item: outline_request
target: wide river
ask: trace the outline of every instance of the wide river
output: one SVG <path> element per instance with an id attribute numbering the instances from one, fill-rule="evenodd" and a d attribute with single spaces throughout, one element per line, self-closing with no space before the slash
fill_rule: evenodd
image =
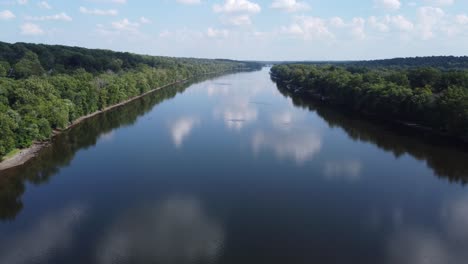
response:
<path id="1" fill-rule="evenodd" d="M 398 131 L 383 124 L 372 123 L 323 107 L 291 99 L 270 80 L 268 67 L 260 71 L 226 75 L 161 90 L 129 104 L 86 121 L 55 138 L 51 146 L 43 150 L 37 158 L 19 168 L 0 172 L 0 264 L 165 263 L 241 263 L 245 264 L 276 263 L 342 263 L 457 264 L 468 263 L 468 191 L 464 185 L 468 179 L 468 152 L 417 132 Z"/>

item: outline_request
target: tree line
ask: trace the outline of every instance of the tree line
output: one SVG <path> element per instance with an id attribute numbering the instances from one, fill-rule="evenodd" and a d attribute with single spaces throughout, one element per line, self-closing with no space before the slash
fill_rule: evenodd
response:
<path id="1" fill-rule="evenodd" d="M 308 65 L 294 64 L 292 65 L 276 65 L 271 70 L 271 76 L 279 84 L 294 92 L 295 96 L 307 96 L 324 101 L 332 105 L 349 110 L 375 116 L 387 120 L 416 124 L 463 139 L 468 141 L 468 70 L 443 70 L 430 67 L 404 68 L 371 68 L 351 66 L 347 67 L 332 65 Z"/>
<path id="2" fill-rule="evenodd" d="M 35 142 L 49 139 L 54 129 L 63 129 L 76 119 L 139 95 L 158 87 L 204 74 L 238 70 L 258 69 L 262 66 L 257 63 L 226 60 L 216 60 L 185 58 L 176 58 L 149 56 L 103 50 L 96 50 L 72 47 L 19 43 L 11 44 L 0 42 L 0 159 L 16 148 L 26 148 Z"/>

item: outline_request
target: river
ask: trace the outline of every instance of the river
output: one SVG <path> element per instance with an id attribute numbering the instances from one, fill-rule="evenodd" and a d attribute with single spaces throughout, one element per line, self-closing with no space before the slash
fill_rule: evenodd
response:
<path id="1" fill-rule="evenodd" d="M 468 179 L 468 151 L 417 132 L 400 131 L 385 125 L 367 121 L 308 102 L 293 100 L 270 80 L 268 67 L 260 71 L 231 74 L 167 88 L 85 121 L 59 136 L 33 160 L 20 167 L 0 172 L 0 263 L 10 264 L 23 263 L 245 263 L 396 263 L 405 264 L 466 263 L 468 256 L 468 192 L 464 186 Z"/>

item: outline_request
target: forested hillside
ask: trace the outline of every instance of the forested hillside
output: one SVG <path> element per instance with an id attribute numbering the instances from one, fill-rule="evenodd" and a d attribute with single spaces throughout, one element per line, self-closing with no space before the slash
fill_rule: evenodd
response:
<path id="1" fill-rule="evenodd" d="M 276 62 L 272 64 L 294 64 L 317 65 L 333 65 L 347 67 L 355 67 L 378 68 L 395 68 L 406 69 L 420 67 L 430 67 L 443 70 L 454 69 L 468 69 L 468 56 L 429 56 L 427 57 L 416 57 L 398 58 L 375 60 L 349 61 L 314 61 L 292 62 L 284 63 L 280 62 Z"/>
<path id="2" fill-rule="evenodd" d="M 28 147 L 35 141 L 47 140 L 51 136 L 54 129 L 63 129 L 76 119 L 139 95 L 158 87 L 204 74 L 237 70 L 259 69 L 261 65 L 256 63 L 221 60 L 217 60 L 147 56 L 104 50 L 95 50 L 73 47 L 42 45 L 21 43 L 11 44 L 0 42 L 0 159 L 14 149 Z"/>
<path id="3" fill-rule="evenodd" d="M 272 68 L 271 73 L 272 78 L 279 84 L 294 92 L 296 96 L 309 96 L 339 107 L 358 112 L 374 115 L 386 120 L 401 121 L 418 124 L 466 140 L 468 139 L 468 70 L 443 70 L 432 68 L 416 68 L 404 69 L 382 68 L 365 68 L 330 66 L 302 65 L 297 64 L 293 65 L 279 65 Z"/>

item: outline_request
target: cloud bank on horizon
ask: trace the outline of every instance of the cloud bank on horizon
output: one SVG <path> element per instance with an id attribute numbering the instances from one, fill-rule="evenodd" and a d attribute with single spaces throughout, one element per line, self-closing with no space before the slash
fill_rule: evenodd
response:
<path id="1" fill-rule="evenodd" d="M 155 55 L 194 57 L 270 60 L 348 60 L 414 56 L 445 55 L 468 55 L 468 1 L 460 0 L 365 0 L 361 1 L 325 0 L 167 0 L 155 1 L 115 0 L 82 0 L 70 1 L 48 0 L 0 0 L 0 41 L 57 44 L 109 49 Z"/>

